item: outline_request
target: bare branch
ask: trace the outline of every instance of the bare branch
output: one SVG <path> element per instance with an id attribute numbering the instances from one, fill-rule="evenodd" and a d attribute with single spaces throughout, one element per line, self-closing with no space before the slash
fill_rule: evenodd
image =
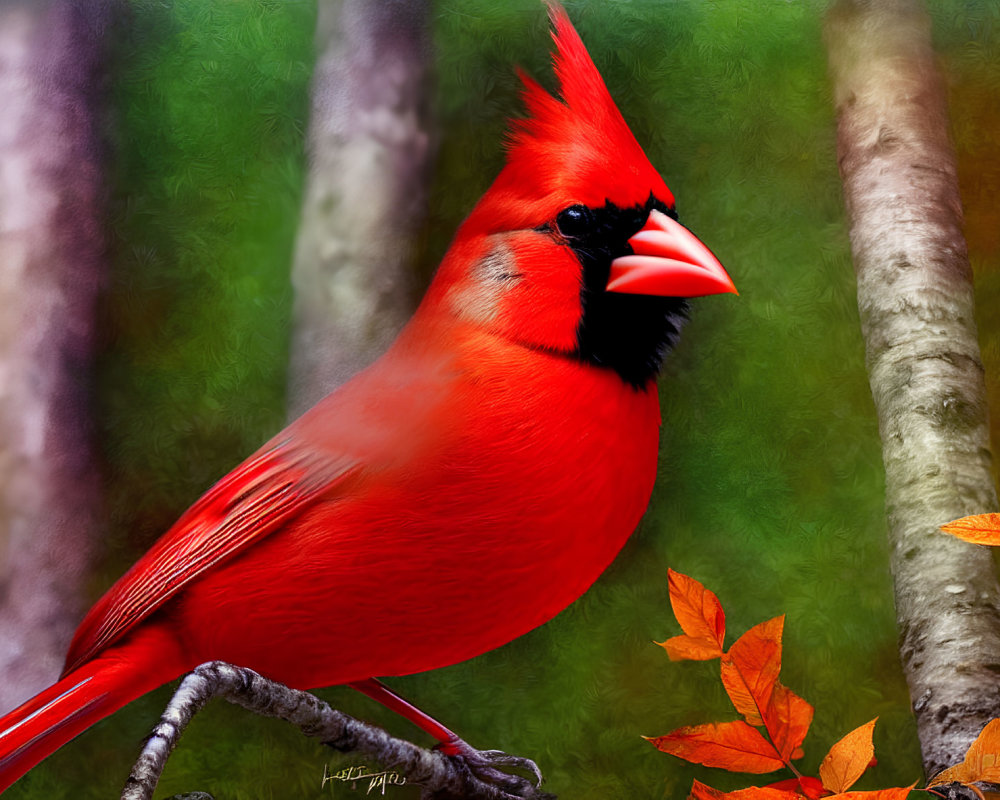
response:
<path id="1" fill-rule="evenodd" d="M 123 789 L 122 800 L 150 800 L 170 754 L 192 717 L 213 697 L 222 697 L 257 714 L 283 719 L 297 726 L 304 733 L 340 751 L 361 753 L 404 775 L 408 783 L 420 784 L 424 800 L 449 800 L 453 798 L 492 800 L 554 800 L 553 796 L 539 792 L 536 785 L 527 779 L 496 769 L 505 766 L 525 768 L 540 775 L 532 762 L 495 751 L 477 751 L 470 747 L 460 756 L 455 757 L 424 749 L 333 709 L 314 695 L 268 680 L 252 670 L 217 661 L 201 665 L 184 678 L 143 749 Z"/>

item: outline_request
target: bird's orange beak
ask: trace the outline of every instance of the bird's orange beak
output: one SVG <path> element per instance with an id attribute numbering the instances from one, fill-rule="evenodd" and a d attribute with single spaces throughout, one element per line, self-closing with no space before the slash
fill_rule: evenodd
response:
<path id="1" fill-rule="evenodd" d="M 628 240 L 635 254 L 619 257 L 612 261 L 607 291 L 625 293 L 675 297 L 694 297 L 722 293 L 738 293 L 730 277 L 720 262 L 702 242 L 683 226 L 664 213 L 653 208 L 643 228 Z"/>

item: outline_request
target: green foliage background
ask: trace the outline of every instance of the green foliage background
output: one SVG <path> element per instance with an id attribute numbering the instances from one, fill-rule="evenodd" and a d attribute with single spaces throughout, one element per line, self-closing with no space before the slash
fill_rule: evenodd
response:
<path id="1" fill-rule="evenodd" d="M 723 789 L 748 784 L 749 778 L 690 767 L 657 752 L 640 738 L 729 714 L 716 674 L 708 665 L 672 664 L 653 642 L 677 633 L 667 601 L 667 566 L 701 579 L 721 596 L 734 635 L 769 617 L 787 613 L 783 681 L 818 708 L 803 763 L 810 771 L 839 736 L 877 715 L 876 750 L 879 760 L 864 789 L 918 780 L 919 758 L 906 690 L 897 662 L 883 517 L 880 453 L 864 364 L 834 150 L 834 125 L 821 34 L 823 3 L 774 0 L 578 1 L 567 8 L 637 137 L 676 193 L 681 217 L 729 266 L 742 296 L 702 299 L 661 383 L 664 418 L 659 484 L 646 520 L 612 568 L 585 597 L 546 627 L 472 662 L 391 683 L 475 744 L 531 756 L 541 764 L 551 790 L 568 799 L 683 798 L 694 776 Z M 281 426 L 291 297 L 287 276 L 305 167 L 304 148 L 314 3 L 270 0 L 132 0 L 115 34 L 112 103 L 112 282 L 104 299 L 100 400 L 109 512 L 107 557 L 93 584 L 95 597 L 205 488 Z M 534 0 L 441 0 L 434 6 L 435 112 L 440 148 L 419 271 L 428 277 L 454 230 L 501 165 L 505 119 L 519 112 L 515 63 L 551 87 L 545 10 Z M 934 36 L 948 77 L 991 392 L 998 407 L 1000 244 L 998 133 L 1000 129 L 1000 11 L 988 1 L 935 0 Z M 199 789 L 226 800 L 361 796 L 341 784 L 321 786 L 324 763 L 338 769 L 359 759 L 327 752 L 285 727 L 218 702 L 197 718 L 167 770 L 159 796 Z M 82 799 L 116 797 L 138 745 L 167 697 L 162 689 L 107 720 L 65 748 L 11 790 L 10 798 Z M 346 689 L 324 691 L 333 704 L 422 742 L 423 734 Z M 389 788 L 397 798 L 416 797 L 415 790 Z"/>

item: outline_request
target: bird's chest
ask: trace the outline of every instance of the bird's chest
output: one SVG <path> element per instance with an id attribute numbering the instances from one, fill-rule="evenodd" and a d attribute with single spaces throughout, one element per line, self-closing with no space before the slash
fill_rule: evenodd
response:
<path id="1" fill-rule="evenodd" d="M 640 392 L 622 384 L 616 375 L 561 358 L 531 354 L 520 370 L 494 374 L 470 388 L 469 397 L 453 446 L 439 455 L 436 474 L 420 494 L 426 522 L 443 550 L 437 557 L 473 575 L 492 592 L 499 607 L 529 602 L 532 627 L 545 621 L 581 595 L 611 562 L 638 523 L 647 506 L 654 483 L 658 450 L 659 410 L 655 387 Z"/>

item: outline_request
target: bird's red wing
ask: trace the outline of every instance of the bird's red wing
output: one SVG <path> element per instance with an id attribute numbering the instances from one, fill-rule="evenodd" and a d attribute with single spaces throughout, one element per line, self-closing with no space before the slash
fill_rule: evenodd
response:
<path id="1" fill-rule="evenodd" d="M 339 459 L 297 447 L 288 440 L 264 449 L 221 480 L 196 502 L 110 590 L 97 602 L 79 626 L 67 655 L 64 676 L 97 654 L 154 611 L 203 572 L 273 532 L 321 496 L 328 496 L 360 469 L 355 458 Z"/>

